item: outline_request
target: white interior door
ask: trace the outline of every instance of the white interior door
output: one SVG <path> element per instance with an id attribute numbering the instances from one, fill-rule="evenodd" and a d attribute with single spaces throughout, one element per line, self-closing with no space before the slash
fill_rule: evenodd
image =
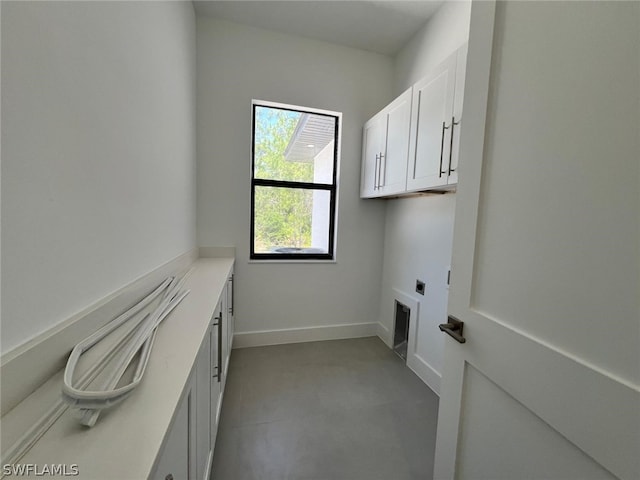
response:
<path id="1" fill-rule="evenodd" d="M 636 2 L 503 2 L 473 2 L 464 103 L 465 128 L 461 130 L 460 163 L 464 173 L 459 180 L 455 222 L 449 314 L 464 320 L 464 344 L 447 337 L 442 380 L 434 478 L 489 479 L 541 479 L 640 478 L 640 207 L 640 96 L 640 4 Z"/>

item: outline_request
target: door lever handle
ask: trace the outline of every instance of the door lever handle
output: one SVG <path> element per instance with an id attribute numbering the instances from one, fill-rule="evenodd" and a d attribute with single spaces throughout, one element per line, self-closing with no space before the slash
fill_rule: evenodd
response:
<path id="1" fill-rule="evenodd" d="M 460 343 L 464 343 L 467 341 L 463 335 L 463 330 L 464 322 L 461 321 L 454 317 L 449 315 L 448 318 L 448 323 L 439 325 L 439 329 L 443 332 L 446 333 Z"/>

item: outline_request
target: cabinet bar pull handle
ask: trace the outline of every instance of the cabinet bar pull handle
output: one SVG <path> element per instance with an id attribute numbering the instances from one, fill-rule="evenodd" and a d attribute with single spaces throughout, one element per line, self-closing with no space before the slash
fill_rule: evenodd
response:
<path id="1" fill-rule="evenodd" d="M 222 321 L 222 315 L 219 317 L 215 316 L 214 320 L 216 320 L 212 323 L 212 327 L 218 327 L 218 344 L 217 365 L 212 365 L 212 367 L 217 373 L 211 376 L 212 378 L 216 378 L 219 383 L 221 380 L 221 370 L 220 366 L 221 362 L 221 338 L 220 329 Z"/>
<path id="2" fill-rule="evenodd" d="M 421 95 L 421 91 L 418 89 L 417 109 L 416 114 L 416 123 L 415 130 L 416 134 L 415 141 L 415 148 L 413 162 L 413 166 L 412 179 L 415 179 L 417 162 L 418 152 L 418 147 L 419 135 L 418 135 L 420 124 L 420 117 Z"/>
<path id="3" fill-rule="evenodd" d="M 217 380 L 220 384 L 222 377 L 222 366 L 223 368 L 222 361 L 223 361 L 222 356 L 222 321 L 223 323 L 222 316 L 222 311 L 220 314 L 218 325 L 218 371 Z"/>
<path id="4" fill-rule="evenodd" d="M 233 273 L 229 279 L 231 291 L 231 305 L 229 313 L 233 316 L 234 314 L 234 280 L 234 275 Z"/>
<path id="5" fill-rule="evenodd" d="M 455 116 L 453 116 L 452 119 L 451 129 L 450 148 L 450 154 L 448 171 L 448 175 L 452 174 L 451 173 L 451 172 L 455 172 L 457 170 L 451 168 L 452 162 L 453 140 L 454 136 L 454 127 L 460 124 L 460 121 L 456 122 L 455 121 Z"/>
<path id="6" fill-rule="evenodd" d="M 465 343 L 466 339 L 463 335 L 463 330 L 464 322 L 463 322 L 452 316 L 448 316 L 448 323 L 439 325 L 440 331 L 446 333 L 460 343 Z"/>
<path id="7" fill-rule="evenodd" d="M 451 127 L 447 127 L 445 122 L 443 121 L 442 125 L 441 146 L 440 159 L 439 174 L 439 178 L 442 177 L 442 174 L 447 172 L 442 170 L 443 162 L 443 152 L 444 144 L 445 130 L 449 129 Z"/>
<path id="8" fill-rule="evenodd" d="M 379 156 L 380 155 L 376 154 L 376 157 L 374 169 L 374 189 L 375 191 L 378 187 L 378 166 Z"/>
<path id="9" fill-rule="evenodd" d="M 383 180 L 383 173 L 386 178 L 386 157 L 383 153 L 380 153 L 380 163 L 379 184 L 379 188 L 382 188 L 385 184 L 387 179 Z M 385 168 L 382 167 L 383 158 L 385 158 Z"/>

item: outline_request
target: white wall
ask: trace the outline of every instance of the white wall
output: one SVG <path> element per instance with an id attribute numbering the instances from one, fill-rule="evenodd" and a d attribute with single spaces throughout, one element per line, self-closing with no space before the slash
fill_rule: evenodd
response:
<path id="1" fill-rule="evenodd" d="M 362 124 L 389 100 L 392 90 L 392 61 L 389 57 L 208 18 L 197 18 L 198 105 L 198 244 L 203 245 L 231 245 L 236 247 L 237 309 L 237 331 L 244 332 L 376 322 L 380 287 L 384 216 L 384 203 L 359 200 Z M 340 170 L 337 252 L 337 263 L 268 263 L 249 263 L 250 225 L 250 180 L 251 98 L 343 112 L 342 151 Z"/>
<path id="2" fill-rule="evenodd" d="M 380 322 L 387 329 L 385 340 L 390 344 L 394 320 L 394 288 L 418 300 L 420 304 L 417 333 L 419 342 L 418 353 L 425 371 L 430 371 L 436 379 L 429 385 L 437 391 L 439 387 L 437 377 L 441 370 L 442 361 L 443 337 L 436 325 L 446 322 L 446 315 L 448 291 L 446 285 L 447 269 L 450 264 L 455 204 L 455 193 L 445 195 L 395 199 L 387 201 L 382 290 L 380 300 Z M 470 2 L 446 2 L 428 22 L 396 56 L 394 90 L 397 95 L 417 81 L 467 40 L 470 10 Z M 416 278 L 426 282 L 426 291 L 424 297 L 415 292 Z"/>
<path id="3" fill-rule="evenodd" d="M 445 323 L 448 297 L 447 274 L 451 259 L 455 195 L 448 194 L 395 200 L 389 202 L 387 209 L 382 291 L 380 310 L 384 325 L 392 332 L 394 319 L 394 288 L 412 297 L 420 302 L 420 312 L 416 332 L 419 347 L 416 352 L 435 372 L 440 372 L 443 347 L 443 339 L 437 327 L 438 323 Z M 426 285 L 424 297 L 415 292 L 416 278 L 424 281 Z"/>
<path id="4" fill-rule="evenodd" d="M 2 344 L 2 353 L 15 347 L 151 270 L 195 246 L 195 18 L 191 2 L 2 2 Z"/>
<path id="5" fill-rule="evenodd" d="M 446 1 L 438 11 L 430 18 L 425 26 L 396 54 L 394 68 L 394 91 L 397 96 L 424 76 L 429 70 L 440 63 L 459 47 L 466 42 L 468 38 L 471 2 L 466 0 Z"/>

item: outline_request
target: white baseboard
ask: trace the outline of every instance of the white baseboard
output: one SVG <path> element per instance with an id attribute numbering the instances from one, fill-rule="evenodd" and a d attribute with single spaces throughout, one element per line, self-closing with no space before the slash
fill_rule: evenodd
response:
<path id="1" fill-rule="evenodd" d="M 310 327 L 285 329 L 245 332 L 235 332 L 233 344 L 233 348 L 240 348 L 316 341 L 355 338 L 374 336 L 378 334 L 378 323 L 372 321 L 371 323 L 349 324 Z"/>
<path id="2" fill-rule="evenodd" d="M 407 359 L 407 366 L 435 393 L 440 397 L 441 374 L 432 367 L 418 355 L 414 354 Z"/>
<path id="3" fill-rule="evenodd" d="M 379 321 L 377 324 L 377 336 L 390 348 L 392 348 L 392 340 L 390 332 L 390 329 L 381 323 Z"/>

